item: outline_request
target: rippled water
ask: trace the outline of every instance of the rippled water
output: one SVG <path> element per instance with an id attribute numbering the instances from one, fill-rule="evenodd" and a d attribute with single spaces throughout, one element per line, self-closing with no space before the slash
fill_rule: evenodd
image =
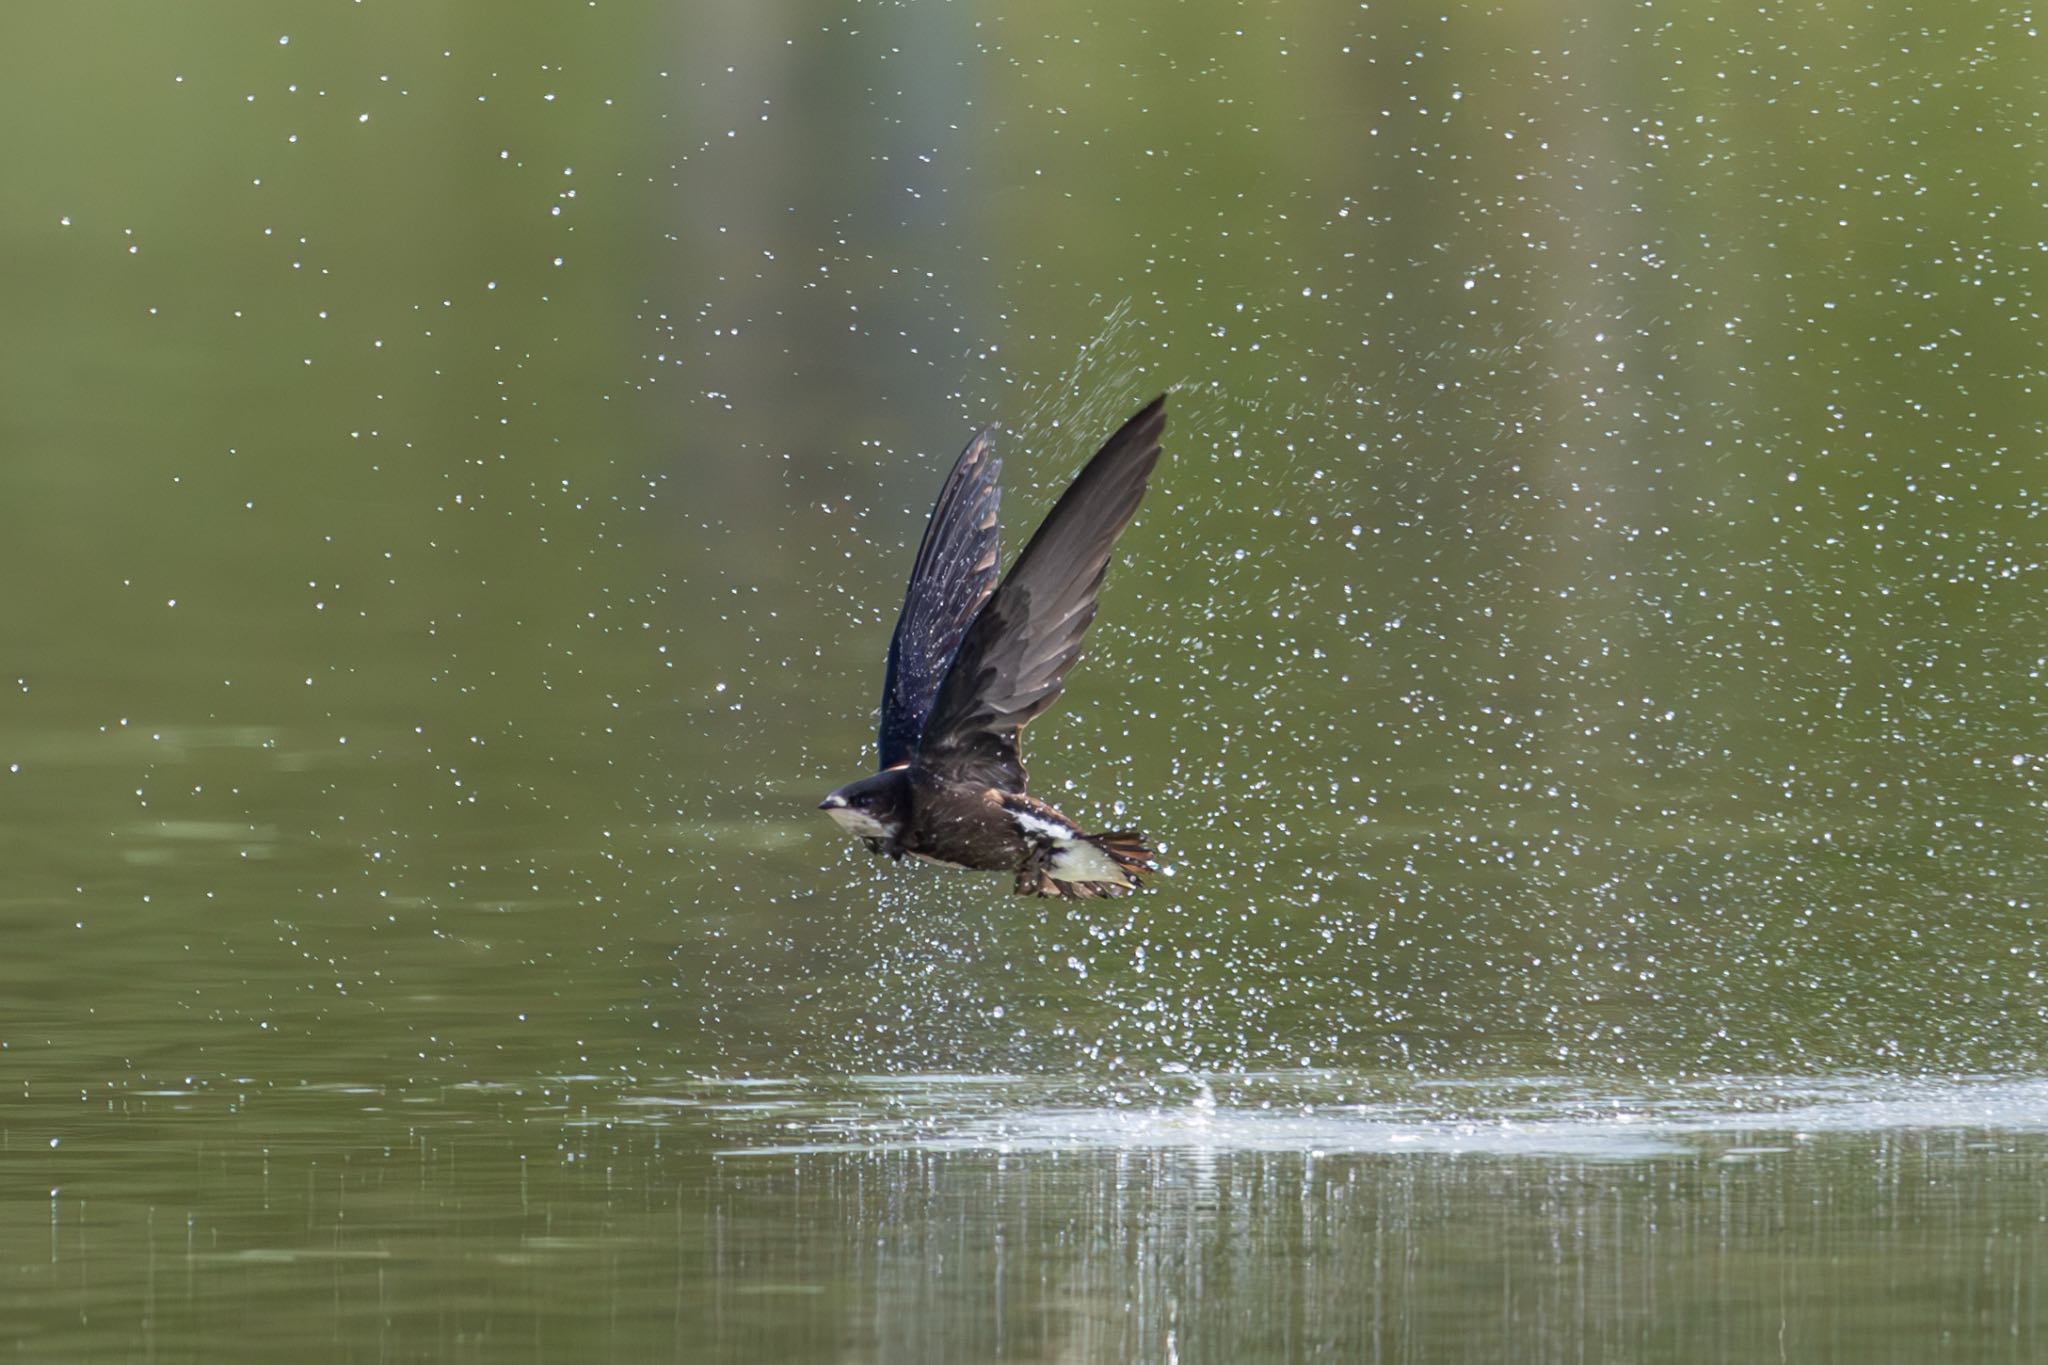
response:
<path id="1" fill-rule="evenodd" d="M 1146 1083 L 1138 1093 L 1085 1094 L 1011 1077 L 875 1077 L 822 1114 L 797 1083 L 762 1082 L 776 1097 L 752 1102 L 784 1132 L 808 1134 L 810 1142 L 787 1140 L 726 1151 L 729 1156 L 865 1150 L 1126 1151 L 1160 1149 L 1296 1153 L 1310 1156 L 1399 1152 L 1627 1159 L 1700 1153 L 1717 1136 L 1771 1127 L 1810 1142 L 1818 1136 L 1895 1129 L 1963 1129 L 1987 1125 L 2018 1134 L 2048 1128 L 2048 1083 L 1982 1078 L 1912 1082 L 1868 1078 L 1700 1081 L 1633 1093 L 1578 1080 L 1415 1081 L 1410 1078 L 1345 1077 L 1309 1072 L 1209 1077 L 1168 1075 Z M 743 1111 L 751 1105 L 727 1099 L 721 1106 Z"/>
<path id="2" fill-rule="evenodd" d="M 1405 1078 L 1282 1073 L 1163 1077 L 1132 1092 L 1008 1076 L 890 1075 L 840 1081 L 550 1078 L 409 1092 L 367 1087 L 192 1086 L 93 1103 L 47 1152 L 10 1133 L 14 1181 L 51 1180 L 46 1199 L 11 1199 L 4 1233 L 20 1257 L 9 1291 L 9 1346 L 28 1355 L 101 1353 L 255 1359 L 310 1344 L 343 1358 L 547 1358 L 584 1352 L 693 1359 L 1382 1359 L 2031 1358 L 2048 1328 L 2040 1271 L 2048 1224 L 2048 1086 L 1994 1078 L 1707 1081 L 1643 1093 L 1548 1077 L 1420 1084 Z"/>

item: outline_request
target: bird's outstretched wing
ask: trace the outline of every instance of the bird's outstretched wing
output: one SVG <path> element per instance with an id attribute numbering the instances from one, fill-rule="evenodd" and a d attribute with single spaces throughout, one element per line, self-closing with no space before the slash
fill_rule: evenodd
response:
<path id="1" fill-rule="evenodd" d="M 971 622 L 996 583 L 1000 555 L 999 488 L 1000 459 L 994 454 L 995 426 L 982 427 L 965 447 L 937 497 L 914 565 L 889 651 L 878 738 L 880 765 L 883 770 L 911 759 L 949 664 Z"/>
<path id="2" fill-rule="evenodd" d="M 1120 428 L 1084 468 L 1056 504 L 965 633 L 927 716 L 917 752 L 919 764 L 945 776 L 1021 792 L 1026 785 L 1019 744 L 1021 727 L 1053 705 L 1096 611 L 1099 591 L 1114 544 L 1136 512 L 1158 458 L 1165 421 L 1163 394 Z"/>

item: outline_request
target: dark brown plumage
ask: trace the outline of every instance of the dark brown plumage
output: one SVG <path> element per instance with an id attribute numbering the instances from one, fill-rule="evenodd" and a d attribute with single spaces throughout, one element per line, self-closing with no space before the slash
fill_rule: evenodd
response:
<path id="1" fill-rule="evenodd" d="M 991 426 L 969 441 L 941 490 L 917 556 L 889 654 L 878 742 L 883 771 L 833 792 L 820 806 L 879 854 L 1015 873 L 1018 893 L 1075 897 L 1112 895 L 1133 888 L 1153 866 L 1151 853 L 1133 830 L 1089 835 L 1050 806 L 1028 795 L 1020 745 L 1022 727 L 1053 705 L 1080 651 L 1116 541 L 1135 514 L 1160 455 L 1165 398 L 1161 395 L 1118 430 L 1071 483 L 998 585 L 1000 471 Z"/>

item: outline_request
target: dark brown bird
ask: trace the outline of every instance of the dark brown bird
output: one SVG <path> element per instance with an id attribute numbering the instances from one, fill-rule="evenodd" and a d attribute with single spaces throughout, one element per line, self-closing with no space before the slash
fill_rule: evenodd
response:
<path id="1" fill-rule="evenodd" d="M 890 649 L 881 711 L 878 773 L 835 790 L 819 807 L 877 854 L 1015 874 L 1016 893 L 1081 898 L 1122 894 L 1154 868 L 1151 852 L 1135 830 L 1089 834 L 1049 805 L 1027 794 L 1020 730 L 1055 702 L 1090 625 L 1113 546 L 1136 512 L 1160 453 L 1165 418 L 1163 394 L 1122 426 L 1076 476 L 998 586 L 1000 461 L 994 454 L 994 426 L 984 428 L 968 443 L 941 489 L 917 555 Z"/>

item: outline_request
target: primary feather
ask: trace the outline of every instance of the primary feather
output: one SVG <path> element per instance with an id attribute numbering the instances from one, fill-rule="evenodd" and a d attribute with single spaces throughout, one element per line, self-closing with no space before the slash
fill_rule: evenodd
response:
<path id="1" fill-rule="evenodd" d="M 1000 459 L 994 454 L 995 426 L 979 430 L 960 454 L 934 505 L 914 566 L 889 650 L 878 740 L 880 767 L 886 769 L 911 760 L 948 667 L 968 626 L 996 583 L 1000 553 L 999 490 Z"/>
<path id="2" fill-rule="evenodd" d="M 965 628 L 926 714 L 915 752 L 918 762 L 936 773 L 1020 792 L 1026 788 L 1019 738 L 1023 726 L 1054 704 L 1096 612 L 1100 587 L 1115 543 L 1136 512 L 1159 456 L 1165 421 L 1163 394 L 1130 420 L 1094 456 L 1055 505 L 1007 574 Z"/>

